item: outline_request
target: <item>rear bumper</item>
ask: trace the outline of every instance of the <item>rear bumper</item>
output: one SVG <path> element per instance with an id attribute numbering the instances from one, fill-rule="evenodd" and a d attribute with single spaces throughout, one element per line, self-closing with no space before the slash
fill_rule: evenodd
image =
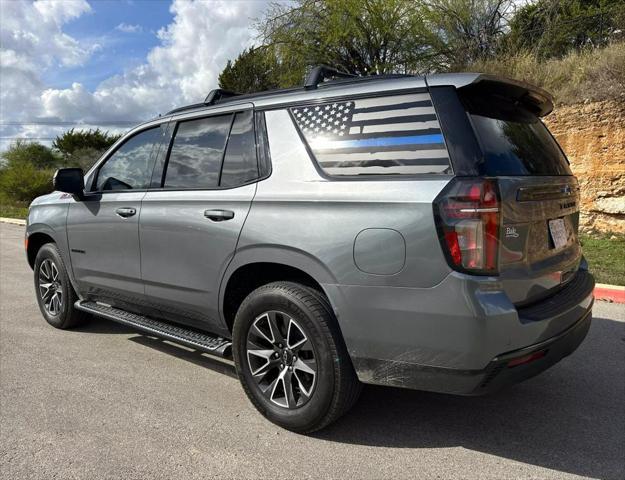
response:
<path id="1" fill-rule="evenodd" d="M 464 395 L 477 395 L 487 393 L 536 375 L 573 352 L 585 338 L 591 323 L 594 279 L 586 270 L 580 270 L 572 281 L 560 291 L 539 303 L 523 308 L 516 308 L 503 292 L 473 279 L 453 276 L 432 289 L 386 289 L 378 297 L 369 291 L 370 296 L 349 300 L 351 287 L 334 303 L 338 318 L 355 368 L 361 382 Z M 510 367 L 509 362 L 537 352 L 540 358 Z M 373 317 L 370 309 L 378 309 Z M 348 306 L 340 301 L 349 301 Z"/>
<path id="2" fill-rule="evenodd" d="M 485 394 L 532 377 L 540 373 L 575 351 L 585 338 L 589 330 L 592 319 L 592 313 L 590 309 L 584 317 L 564 332 L 546 341 L 518 350 L 501 355 L 492 360 L 488 367 L 480 374 L 476 386 L 469 394 Z M 515 364 L 517 361 L 530 360 L 534 354 L 541 356 L 527 363 Z"/>
<path id="3" fill-rule="evenodd" d="M 383 372 L 388 385 L 412 389 L 425 390 L 462 395 L 483 395 L 530 378 L 544 371 L 575 351 L 587 335 L 591 323 L 592 315 L 590 309 L 584 317 L 564 332 L 543 342 L 497 356 L 483 370 L 467 370 L 451 369 L 423 366 L 401 362 L 370 360 L 361 360 L 358 365 L 368 371 Z M 531 358 L 534 354 L 541 357 L 526 363 L 513 365 L 509 363 Z"/>

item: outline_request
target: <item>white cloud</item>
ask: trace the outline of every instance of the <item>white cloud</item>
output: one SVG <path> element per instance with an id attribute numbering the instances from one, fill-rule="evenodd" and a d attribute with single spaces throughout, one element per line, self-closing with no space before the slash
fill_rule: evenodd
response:
<path id="1" fill-rule="evenodd" d="M 140 33 L 144 30 L 143 29 L 140 25 L 136 24 L 134 25 L 123 22 L 121 23 L 115 27 L 115 31 L 116 30 L 126 33 Z"/>
<path id="2" fill-rule="evenodd" d="M 30 3 L 24 2 L 0 2 L 0 14 L 2 21 L 0 28 L 0 91 L 0 137 L 15 136 L 46 136 L 45 128 L 36 128 L 32 125 L 21 127 L 10 123 L 41 117 L 47 115 L 42 111 L 40 96 L 45 87 L 41 79 L 41 73 L 47 69 L 79 66 L 85 62 L 98 45 L 93 44 L 82 44 L 62 31 L 63 24 L 91 11 L 90 5 L 84 0 L 61 0 Z M 0 147 L 5 147 L 7 142 L 3 141 Z"/>
<path id="3" fill-rule="evenodd" d="M 84 0 L 63 0 L 59 1 L 49 0 L 39 0 L 34 3 L 34 8 L 45 22 L 51 21 L 59 25 L 82 15 L 83 13 L 91 11 L 90 5 Z"/>
<path id="4" fill-rule="evenodd" d="M 57 68 L 83 63 L 97 46 L 84 46 L 61 31 L 62 23 L 90 11 L 90 6 L 83 1 L 70 2 L 23 4 L 11 8 L 10 22 L 5 22 L 4 1 L 3 8 L 2 41 L 10 37 L 11 43 L 8 49 L 2 51 L 2 119 L 39 118 L 96 125 L 100 122 L 125 120 L 146 119 L 180 105 L 201 101 L 212 88 L 216 88 L 219 74 L 228 60 L 236 57 L 241 50 L 254 42 L 255 34 L 251 26 L 253 19 L 261 15 L 267 6 L 268 1 L 218 1 L 214 2 L 174 0 L 170 9 L 174 16 L 173 22 L 157 32 L 161 43 L 148 53 L 145 63 L 131 70 L 111 77 L 103 82 L 92 93 L 79 83 L 63 89 L 47 88 L 39 75 L 41 68 Z M 2 135 L 33 133 L 33 126 L 28 129 L 4 129 Z M 36 23 L 35 17 L 51 27 L 44 31 L 28 28 Z M 36 127 L 37 135 L 44 136 L 45 127 Z M 52 43 L 49 48 L 35 47 L 43 43 Z M 10 92 L 6 94 L 5 83 L 10 84 Z"/>
<path id="5" fill-rule="evenodd" d="M 39 66 L 49 67 L 56 63 L 65 66 L 76 66 L 84 62 L 90 55 L 93 46 L 88 45 L 84 46 L 62 31 L 63 24 L 83 14 L 91 11 L 90 5 L 84 0 L 61 0 L 57 1 L 38 1 L 32 4 L 23 2 L 1 2 L 2 26 L 0 30 L 0 39 L 4 52 L 12 52 L 32 68 L 34 63 Z"/>

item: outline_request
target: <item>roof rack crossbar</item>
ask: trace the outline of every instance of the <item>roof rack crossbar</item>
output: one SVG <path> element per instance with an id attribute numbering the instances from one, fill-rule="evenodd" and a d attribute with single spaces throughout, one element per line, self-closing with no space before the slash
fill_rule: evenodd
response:
<path id="1" fill-rule="evenodd" d="M 316 89 L 319 83 L 320 83 L 327 79 L 339 77 L 346 78 L 356 77 L 356 75 L 341 71 L 326 65 L 318 65 L 312 68 L 312 69 L 306 78 L 304 85 L 304 89 Z"/>
<path id="2" fill-rule="evenodd" d="M 210 91 L 204 101 L 204 105 L 213 105 L 217 103 L 222 100 L 236 96 L 241 94 L 234 92 L 230 91 L 221 89 L 215 89 Z"/>

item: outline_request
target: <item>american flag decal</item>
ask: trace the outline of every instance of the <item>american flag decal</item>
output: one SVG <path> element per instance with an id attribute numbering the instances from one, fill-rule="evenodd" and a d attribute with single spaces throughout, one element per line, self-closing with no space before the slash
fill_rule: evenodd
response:
<path id="1" fill-rule="evenodd" d="M 294 107 L 291 112 L 322 169 L 331 175 L 446 173 L 450 169 L 449 160 L 442 133 L 428 93 L 398 95 Z"/>

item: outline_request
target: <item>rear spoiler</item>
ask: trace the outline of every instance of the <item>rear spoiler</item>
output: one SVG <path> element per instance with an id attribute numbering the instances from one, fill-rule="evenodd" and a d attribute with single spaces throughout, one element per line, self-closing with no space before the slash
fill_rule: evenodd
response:
<path id="1" fill-rule="evenodd" d="M 475 94 L 483 93 L 493 95 L 500 95 L 523 104 L 527 108 L 539 117 L 547 116 L 554 109 L 553 96 L 544 90 L 528 83 L 508 78 L 484 74 L 477 74 L 465 73 L 467 74 L 453 75 L 441 75 L 427 76 L 427 82 L 429 86 L 454 85 L 458 90 L 469 91 Z"/>

